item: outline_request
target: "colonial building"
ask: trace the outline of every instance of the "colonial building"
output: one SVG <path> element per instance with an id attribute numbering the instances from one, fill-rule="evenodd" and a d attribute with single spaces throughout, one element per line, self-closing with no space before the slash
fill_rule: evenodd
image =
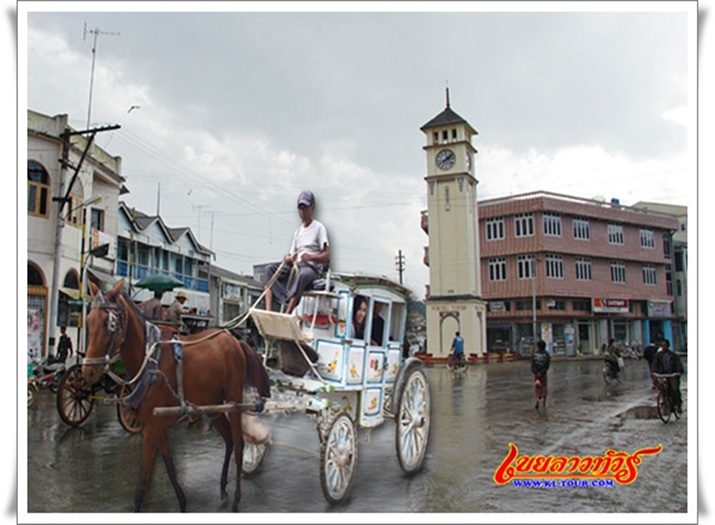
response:
<path id="1" fill-rule="evenodd" d="M 536 192 L 484 201 L 479 202 L 481 254 L 484 299 L 488 301 L 488 340 L 490 348 L 511 349 L 524 355 L 533 336 L 546 340 L 553 354 L 596 353 L 611 338 L 627 342 L 649 343 L 652 338 L 665 337 L 675 344 L 673 326 L 677 318 L 672 286 L 673 236 L 680 228 L 676 217 L 654 211 L 620 205 L 615 199 L 610 203 L 545 192 Z"/>
<path id="2" fill-rule="evenodd" d="M 98 132 L 111 131 L 114 127 L 77 131 L 68 126 L 68 115 L 49 116 L 27 110 L 27 263 L 28 355 L 35 360 L 54 352 L 55 339 L 59 336 L 59 326 L 78 327 L 80 319 L 80 285 L 86 278 L 100 285 L 112 279 L 115 252 L 116 212 L 119 196 L 126 191 L 121 173 L 121 158 L 112 156 L 94 144 L 93 138 Z M 77 343 L 78 331 L 70 329 L 69 333 Z"/>
<path id="3" fill-rule="evenodd" d="M 429 267 L 430 283 L 426 297 L 427 351 L 435 356 L 444 357 L 450 353 L 452 340 L 456 332 L 460 332 L 465 342 L 465 353 L 480 355 L 486 353 L 486 310 L 482 295 L 477 197 L 477 180 L 475 176 L 474 156 L 476 152 L 470 138 L 477 133 L 469 123 L 451 109 L 447 91 L 447 105 L 443 111 L 420 128 L 426 136 L 425 150 L 427 163 L 426 183 L 429 221 L 423 214 L 423 227 L 430 237 L 424 261 Z"/>

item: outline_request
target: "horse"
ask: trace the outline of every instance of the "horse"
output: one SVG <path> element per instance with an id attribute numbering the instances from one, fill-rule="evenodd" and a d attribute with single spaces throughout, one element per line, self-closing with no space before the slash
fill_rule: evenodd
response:
<path id="1" fill-rule="evenodd" d="M 134 511 L 139 512 L 147 489 L 156 451 L 160 453 L 177 497 L 181 512 L 186 512 L 186 497 L 178 481 L 167 434 L 168 427 L 182 421 L 198 418 L 196 413 L 184 409 L 202 405 L 221 405 L 226 402 L 242 403 L 244 386 L 253 386 L 261 398 L 255 410 L 261 411 L 263 398 L 270 398 L 270 380 L 258 354 L 244 342 L 238 340 L 225 329 L 217 328 L 179 338 L 180 344 L 172 342 L 171 335 L 163 333 L 159 342 L 151 344 L 151 334 L 158 335 L 158 328 L 146 321 L 142 312 L 123 290 L 123 279 L 104 294 L 90 282 L 91 308 L 86 320 L 88 332 L 86 352 L 82 367 L 83 378 L 92 385 L 101 378 L 109 364 L 121 358 L 131 382 L 136 380 L 134 393 L 140 393 L 141 399 L 134 402 L 142 436 L 142 458 L 139 480 L 134 499 Z M 225 454 L 220 480 L 221 500 L 226 498 L 227 476 L 232 451 L 235 459 L 237 476 L 232 511 L 237 512 L 241 494 L 241 474 L 244 444 L 241 411 L 222 411 L 210 420 L 225 443 Z M 182 407 L 178 415 L 155 415 L 154 407 Z"/>

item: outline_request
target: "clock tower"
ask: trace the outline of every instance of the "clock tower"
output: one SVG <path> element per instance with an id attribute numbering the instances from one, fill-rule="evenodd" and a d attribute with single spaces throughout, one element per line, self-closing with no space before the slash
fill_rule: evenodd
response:
<path id="1" fill-rule="evenodd" d="M 428 207 L 425 228 L 430 238 L 425 259 L 429 267 L 430 283 L 426 301 L 428 353 L 445 358 L 449 353 L 455 332 L 459 332 L 465 341 L 465 354 L 474 353 L 480 355 L 486 352 L 486 308 L 481 296 L 477 191 L 474 162 L 476 151 L 470 140 L 477 132 L 468 122 L 451 109 L 448 89 L 446 95 L 446 109 L 420 128 L 426 137 L 425 151 L 427 163 L 426 183 Z"/>

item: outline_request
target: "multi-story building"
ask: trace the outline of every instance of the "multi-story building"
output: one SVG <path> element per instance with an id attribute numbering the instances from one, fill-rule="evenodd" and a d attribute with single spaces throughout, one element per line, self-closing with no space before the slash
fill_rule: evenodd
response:
<path id="1" fill-rule="evenodd" d="M 133 298 L 137 301 L 148 300 L 153 294 L 148 290 L 134 288 L 135 284 L 148 275 L 168 275 L 183 283 L 182 289 L 188 296 L 187 306 L 198 314 L 206 316 L 210 311 L 209 276 L 211 259 L 215 253 L 200 244 L 189 227 L 170 228 L 158 215 L 151 216 L 120 202 L 117 223 L 117 247 L 116 276 L 126 278 L 125 285 L 131 289 Z M 167 292 L 163 299 L 163 304 L 170 304 L 173 299 L 173 292 Z"/>
<path id="2" fill-rule="evenodd" d="M 633 207 L 676 216 L 679 224 L 678 230 L 673 237 L 673 261 L 670 269 L 673 273 L 674 312 L 677 319 L 674 329 L 674 340 L 678 349 L 687 349 L 688 290 L 688 245 L 687 210 L 686 206 L 649 202 L 637 202 Z"/>
<path id="3" fill-rule="evenodd" d="M 78 327 L 80 316 L 80 283 L 87 278 L 99 285 L 112 280 L 115 249 L 117 203 L 120 195 L 126 191 L 121 173 L 121 158 L 109 154 L 93 143 L 94 134 L 114 128 L 97 128 L 85 131 L 77 131 L 68 126 L 68 115 L 49 116 L 27 110 L 27 264 L 28 356 L 35 360 L 53 352 L 60 326 Z M 102 257 L 92 255 L 101 245 L 107 249 Z M 70 328 L 69 333 L 74 338 L 80 335 Z"/>
<path id="4" fill-rule="evenodd" d="M 673 236 L 679 229 L 678 218 L 656 211 L 620 205 L 617 201 L 603 202 L 544 192 L 536 192 L 479 202 L 482 285 L 483 298 L 488 301 L 487 336 L 489 348 L 512 350 L 522 354 L 534 336 L 546 340 L 554 354 L 597 353 L 610 338 L 627 342 L 647 343 L 654 338 L 666 337 L 678 348 L 682 343 L 672 328 L 678 317 L 674 300 L 671 266 L 673 259 Z"/>

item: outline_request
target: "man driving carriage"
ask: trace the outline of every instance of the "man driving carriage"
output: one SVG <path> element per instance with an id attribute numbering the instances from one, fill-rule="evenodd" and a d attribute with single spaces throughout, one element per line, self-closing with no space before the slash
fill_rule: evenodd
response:
<path id="1" fill-rule="evenodd" d="M 284 258 L 283 263 L 273 263 L 266 267 L 264 279 L 264 284 L 266 288 L 265 307 L 268 311 L 272 310 L 274 296 L 280 304 L 287 304 L 286 313 L 291 314 L 299 303 L 303 293 L 315 280 L 319 278 L 328 266 L 330 261 L 330 252 L 326 227 L 314 218 L 315 198 L 312 192 L 307 190 L 300 193 L 297 203 L 298 211 L 302 221 L 301 225 L 294 233 L 289 252 Z"/>

